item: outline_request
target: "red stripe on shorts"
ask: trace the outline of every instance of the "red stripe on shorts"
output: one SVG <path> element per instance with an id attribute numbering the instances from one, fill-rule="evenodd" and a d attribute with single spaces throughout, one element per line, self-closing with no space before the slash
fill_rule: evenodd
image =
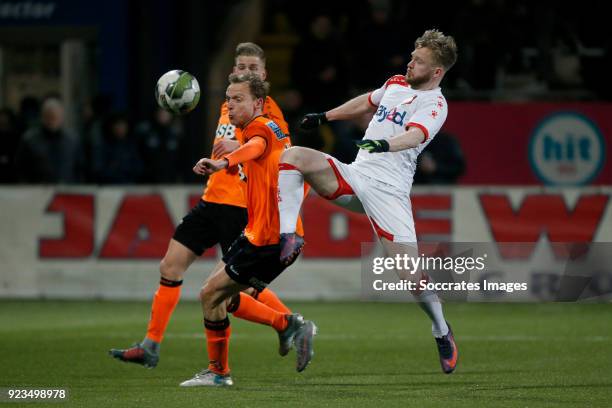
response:
<path id="1" fill-rule="evenodd" d="M 378 225 L 374 219 L 370 218 L 370 219 L 379 238 L 384 238 L 392 242 L 393 242 L 394 238 L 393 234 L 390 233 L 384 230 Z"/>
<path id="2" fill-rule="evenodd" d="M 333 200 L 337 198 L 342 195 L 354 195 L 355 193 L 351 187 L 342 176 L 336 166 L 334 162 L 330 157 L 327 160 L 335 174 L 338 184 L 338 188 L 333 194 L 323 197 L 329 200 Z"/>

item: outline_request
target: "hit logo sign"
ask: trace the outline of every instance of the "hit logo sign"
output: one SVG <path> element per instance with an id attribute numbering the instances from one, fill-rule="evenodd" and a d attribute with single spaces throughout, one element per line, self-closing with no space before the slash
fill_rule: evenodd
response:
<path id="1" fill-rule="evenodd" d="M 545 118 L 541 121 L 532 135 L 529 146 L 529 156 L 532 169 L 541 181 L 548 185 L 586 185 L 597 176 L 605 160 L 605 143 L 600 131 L 594 123 L 585 116 L 571 112 L 557 112 Z"/>

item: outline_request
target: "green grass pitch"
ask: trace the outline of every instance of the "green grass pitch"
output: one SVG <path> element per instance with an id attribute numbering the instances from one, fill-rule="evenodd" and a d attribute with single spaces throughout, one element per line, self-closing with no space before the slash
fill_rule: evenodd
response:
<path id="1" fill-rule="evenodd" d="M 0 301 L 0 387 L 67 387 L 70 393 L 68 402 L 36 403 L 27 406 L 134 407 L 355 407 L 608 407 L 612 405 L 612 304 L 446 304 L 446 314 L 454 329 L 460 352 L 459 368 L 452 376 L 441 373 L 427 318 L 415 304 L 349 303 L 288 303 L 293 309 L 316 321 L 320 331 L 315 342 L 315 357 L 306 372 L 295 373 L 295 353 L 282 358 L 277 353 L 277 336 L 271 328 L 233 319 L 230 359 L 235 386 L 229 389 L 181 389 L 178 384 L 206 366 L 206 352 L 199 305 L 192 302 L 180 302 L 168 328 L 158 367 L 152 370 L 114 360 L 107 355 L 108 348 L 127 346 L 143 337 L 149 312 L 149 302 L 118 302 Z M 13 406 L 3 402 L 0 406 Z"/>

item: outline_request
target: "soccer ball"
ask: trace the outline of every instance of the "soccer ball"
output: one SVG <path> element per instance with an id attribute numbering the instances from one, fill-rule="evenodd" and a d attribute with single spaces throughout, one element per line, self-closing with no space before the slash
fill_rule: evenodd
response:
<path id="1" fill-rule="evenodd" d="M 191 74 L 185 71 L 179 70 L 172 70 L 161 76 L 157 82 L 155 93 L 156 101 L 160 107 L 174 114 L 186 114 L 195 108 L 199 102 L 200 94 L 200 88 L 197 79 Z"/>

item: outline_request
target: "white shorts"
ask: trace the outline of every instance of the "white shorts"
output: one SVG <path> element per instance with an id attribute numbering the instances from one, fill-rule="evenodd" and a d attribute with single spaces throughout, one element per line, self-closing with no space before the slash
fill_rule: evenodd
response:
<path id="1" fill-rule="evenodd" d="M 334 200 L 343 195 L 356 195 L 361 202 L 366 213 L 375 231 L 380 238 L 385 238 L 393 242 L 404 243 L 417 243 L 409 193 L 401 191 L 395 187 L 373 179 L 356 170 L 351 165 L 343 163 L 328 155 L 328 161 L 335 173 L 339 186 L 338 190 L 326 199 Z"/>

